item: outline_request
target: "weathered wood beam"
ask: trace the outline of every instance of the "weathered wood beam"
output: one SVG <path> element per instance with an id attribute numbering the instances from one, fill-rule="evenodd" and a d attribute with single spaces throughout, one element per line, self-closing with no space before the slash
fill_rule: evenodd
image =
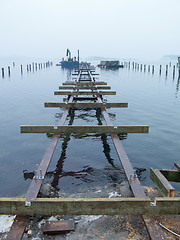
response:
<path id="1" fill-rule="evenodd" d="M 98 91 L 73 91 L 75 92 L 67 91 L 56 91 L 55 90 L 54 95 L 116 95 L 116 91 L 102 91 L 96 92 Z"/>
<path id="2" fill-rule="evenodd" d="M 160 171 L 168 181 L 173 182 L 180 182 L 180 171 L 178 170 L 174 170 L 160 169 Z"/>
<path id="3" fill-rule="evenodd" d="M 72 86 L 59 86 L 60 91 L 61 90 L 64 89 L 62 90 L 71 89 L 91 89 L 98 90 L 100 89 L 107 90 L 112 88 L 109 86 L 97 86 L 97 87 L 94 85 L 89 86 L 87 85 L 83 86 L 79 85 L 76 86 L 76 85 Z"/>
<path id="4" fill-rule="evenodd" d="M 128 107 L 128 103 L 102 103 L 94 102 L 96 103 L 92 102 L 92 103 L 87 102 L 83 103 L 84 102 L 80 103 L 78 102 L 66 103 L 62 102 L 58 103 L 54 102 L 46 102 L 45 104 L 44 102 L 44 107 L 57 107 L 62 108 L 66 107 L 77 108 L 99 108 L 103 107 L 110 108 L 126 108 Z"/>
<path id="5" fill-rule="evenodd" d="M 175 190 L 174 188 L 168 181 L 161 172 L 157 169 L 150 168 L 150 176 L 152 180 L 164 197 L 165 196 L 170 197 L 174 197 L 175 195 Z"/>
<path id="6" fill-rule="evenodd" d="M 25 206 L 26 202 L 26 198 L 0 198 L 0 214 L 11 215 L 19 215 L 23 216 L 27 215 L 32 216 L 38 215 L 42 216 L 63 215 L 143 215 L 163 215 L 172 214 L 170 215 L 180 214 L 180 198 L 155 198 L 155 206 L 152 206 L 150 198 L 52 198 L 54 199 L 46 198 L 37 198 L 32 200 L 30 206 Z"/>
<path id="7" fill-rule="evenodd" d="M 64 85 L 107 85 L 107 82 L 99 81 L 67 81 L 62 84 Z"/>
<path id="8" fill-rule="evenodd" d="M 180 163 L 174 163 L 174 165 L 180 172 Z"/>
<path id="9" fill-rule="evenodd" d="M 44 125 L 45 126 L 22 125 L 21 128 L 21 133 L 52 133 L 61 134 L 78 133 L 82 134 L 87 133 L 100 133 L 98 134 L 107 133 L 148 133 L 149 129 L 149 126 L 143 125 L 145 126 L 116 126 L 118 127 L 104 125 L 100 126 L 70 126 L 72 125 L 64 126 L 59 126 L 55 127 L 51 125 L 50 126 Z"/>

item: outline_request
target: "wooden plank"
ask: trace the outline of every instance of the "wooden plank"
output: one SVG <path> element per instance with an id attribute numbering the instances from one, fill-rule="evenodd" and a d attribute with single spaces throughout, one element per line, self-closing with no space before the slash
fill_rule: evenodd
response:
<path id="1" fill-rule="evenodd" d="M 16 216 L 16 217 L 13 223 L 6 239 L 7 240 L 18 240 L 22 238 L 27 224 L 28 222 L 29 217 L 27 216 Z"/>
<path id="2" fill-rule="evenodd" d="M 168 181 L 173 182 L 180 182 L 180 171 L 178 170 L 174 170 L 160 169 L 160 171 L 165 177 Z"/>
<path id="3" fill-rule="evenodd" d="M 157 169 L 150 168 L 150 176 L 152 180 L 164 197 L 165 196 L 170 197 L 174 197 L 175 195 L 175 189 L 173 187 L 164 176 L 161 172 Z"/>
<path id="4" fill-rule="evenodd" d="M 64 126 L 56 126 L 58 127 L 42 125 L 38 126 L 29 125 L 22 125 L 21 128 L 21 133 L 52 133 L 61 134 L 78 133 L 82 134 L 87 133 L 101 133 L 99 134 L 106 133 L 148 133 L 149 126 L 116 126 L 118 127 L 110 126 L 104 126 L 106 125 L 98 126 L 100 125 L 95 126 L 89 125 L 91 126 L 70 126 L 72 125 Z"/>
<path id="5" fill-rule="evenodd" d="M 79 103 L 79 102 L 66 103 L 62 102 L 59 103 L 53 102 L 46 103 L 48 102 L 44 103 L 44 107 L 57 107 L 62 108 L 66 107 L 77 108 L 99 108 L 103 107 L 110 108 L 126 108 L 128 107 L 128 103 L 102 103 L 94 102 L 88 103 L 90 102 L 86 102 L 82 103 L 84 102 Z"/>
<path id="6" fill-rule="evenodd" d="M 174 165 L 180 172 L 180 163 L 174 163 Z"/>
<path id="7" fill-rule="evenodd" d="M 55 90 L 54 95 L 116 95 L 116 91 L 73 91 L 75 92 L 67 91 L 56 91 Z"/>
<path id="8" fill-rule="evenodd" d="M 94 89 L 95 90 L 102 89 L 107 90 L 112 88 L 109 86 L 97 86 L 97 87 L 94 85 L 90 86 L 86 85 L 84 86 L 78 85 L 76 86 L 59 86 L 60 91 L 61 90 L 72 89 L 76 90 L 74 89 Z"/>
<path id="9" fill-rule="evenodd" d="M 73 220 L 63 220 L 61 221 L 49 222 L 45 224 L 43 231 L 44 234 L 50 235 L 68 233 L 72 231 L 75 231 L 75 225 Z"/>
<path id="10" fill-rule="evenodd" d="M 64 85 L 107 85 L 107 82 L 101 81 L 82 81 L 84 82 L 78 81 L 67 81 L 62 84 Z"/>
<path id="11" fill-rule="evenodd" d="M 166 237 L 168 237 L 164 232 L 162 228 L 160 227 L 158 222 L 154 216 L 143 216 L 143 219 L 151 240 L 163 240 L 161 239 L 165 240 L 170 239 Z"/>
<path id="12" fill-rule="evenodd" d="M 40 198 L 32 199 L 29 207 L 25 206 L 26 200 L 25 198 L 0 198 L 0 214 L 11 215 L 33 216 L 38 215 L 43 216 L 66 215 L 143 215 L 141 214 L 150 215 L 166 215 L 168 214 L 173 215 L 180 214 L 180 197 L 172 198 L 155 198 L 155 206 L 151 206 L 151 199 L 146 197 L 147 198 L 136 198 L 131 198 L 51 198 Z"/>

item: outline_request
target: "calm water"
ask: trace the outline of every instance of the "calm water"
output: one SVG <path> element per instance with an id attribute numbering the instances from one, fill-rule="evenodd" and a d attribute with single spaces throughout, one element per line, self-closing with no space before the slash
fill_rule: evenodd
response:
<path id="1" fill-rule="evenodd" d="M 108 71 L 97 69 L 100 75 L 98 80 L 107 81 L 118 94 L 115 96 L 106 96 L 107 102 L 129 102 L 129 109 L 109 109 L 108 112 L 114 125 L 142 125 L 146 124 L 150 126 L 150 134 L 129 134 L 123 138 L 122 142 L 125 149 L 134 168 L 143 169 L 140 176 L 142 184 L 150 186 L 154 184 L 150 180 L 149 167 L 173 169 L 173 164 L 180 161 L 180 99 L 178 71 L 173 79 L 172 66 L 166 77 L 165 73 L 165 63 L 164 63 L 161 76 L 159 76 L 159 62 L 155 67 L 155 74 L 150 73 L 126 68 L 115 71 Z M 16 196 L 23 195 L 27 190 L 31 180 L 30 179 L 31 173 L 36 169 L 42 158 L 50 139 L 46 134 L 20 134 L 20 125 L 57 125 L 63 111 L 63 109 L 54 109 L 44 108 L 44 102 L 53 101 L 63 101 L 63 96 L 54 96 L 53 93 L 64 81 L 71 79 L 70 72 L 54 65 L 50 68 L 46 68 L 36 71 L 27 72 L 25 62 L 21 62 L 23 65 L 23 75 L 20 74 L 20 63 L 16 62 L 16 66 L 12 67 L 12 62 L 0 62 L 0 67 L 7 67 L 10 63 L 11 67 L 11 76 L 8 77 L 6 68 L 5 78 L 0 77 L 0 128 L 1 132 L 0 145 L 0 196 Z M 121 167 L 112 142 L 110 136 L 90 134 L 82 136 L 74 135 L 61 137 L 49 168 L 45 182 L 49 182 L 54 186 L 63 191 L 71 191 L 79 187 L 87 187 L 95 184 L 104 185 L 109 182 L 118 182 L 116 175 L 108 174 L 108 169 L 113 170 Z M 86 111 L 79 111 L 71 112 L 67 120 L 67 125 L 70 122 L 76 125 L 92 125 L 105 123 L 97 110 Z M 177 190 L 180 190 L 180 186 L 173 183 Z"/>

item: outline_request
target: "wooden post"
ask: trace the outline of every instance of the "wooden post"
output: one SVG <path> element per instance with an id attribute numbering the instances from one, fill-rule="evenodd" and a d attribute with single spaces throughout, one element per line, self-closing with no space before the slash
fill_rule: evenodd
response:
<path id="1" fill-rule="evenodd" d="M 150 72 L 150 64 L 148 67 L 148 72 Z"/>
<path id="2" fill-rule="evenodd" d="M 27 71 L 29 71 L 29 68 L 27 64 Z"/>
<path id="3" fill-rule="evenodd" d="M 162 65 L 160 65 L 159 75 L 161 75 Z"/>
<path id="4" fill-rule="evenodd" d="M 34 62 L 32 63 L 33 71 L 34 73 Z"/>
<path id="5" fill-rule="evenodd" d="M 4 78 L 4 68 L 2 68 L 2 78 Z"/>
<path id="6" fill-rule="evenodd" d="M 15 67 L 15 62 L 13 62 L 13 67 Z"/>
<path id="7" fill-rule="evenodd" d="M 175 76 L 175 64 L 173 67 L 173 80 Z"/>
<path id="8" fill-rule="evenodd" d="M 142 71 L 142 63 L 140 66 L 140 70 Z"/>
<path id="9" fill-rule="evenodd" d="M 152 67 L 152 74 L 154 74 L 154 64 Z"/>
<path id="10" fill-rule="evenodd" d="M 29 69 L 31 72 L 31 64 L 29 64 Z"/>
<path id="11" fill-rule="evenodd" d="M 21 76 L 23 73 L 23 69 L 21 64 Z"/>
<path id="12" fill-rule="evenodd" d="M 168 73 L 168 65 L 166 65 L 166 77 Z"/>
<path id="13" fill-rule="evenodd" d="M 146 65 L 144 65 L 144 73 L 146 70 Z"/>
<path id="14" fill-rule="evenodd" d="M 8 66 L 8 74 L 10 78 L 10 66 Z"/>
<path id="15" fill-rule="evenodd" d="M 37 63 L 35 63 L 35 66 L 37 72 Z"/>

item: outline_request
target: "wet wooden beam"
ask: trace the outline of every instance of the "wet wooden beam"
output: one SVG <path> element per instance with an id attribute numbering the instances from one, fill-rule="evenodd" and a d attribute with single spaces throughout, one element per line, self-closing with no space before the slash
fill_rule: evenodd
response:
<path id="1" fill-rule="evenodd" d="M 175 190 L 174 188 L 168 181 L 161 172 L 157 169 L 150 168 L 150 176 L 152 180 L 164 197 L 165 196 L 170 197 L 174 197 L 175 195 Z"/>
<path id="2" fill-rule="evenodd" d="M 75 92 L 67 91 L 56 91 L 55 90 L 54 95 L 116 95 L 116 91 L 73 91 Z"/>
<path id="3" fill-rule="evenodd" d="M 95 126 L 70 126 L 72 125 L 64 126 L 59 126 L 55 127 L 51 125 L 47 126 L 43 125 L 36 126 L 30 125 L 22 125 L 21 128 L 21 133 L 50 133 L 61 134 L 78 133 L 82 134 L 87 133 L 100 133 L 98 134 L 107 133 L 148 133 L 149 127 L 145 125 L 143 126 L 116 126 L 118 127 L 102 125 L 100 127 L 99 125 Z"/>
<path id="4" fill-rule="evenodd" d="M 160 169 L 160 171 L 168 181 L 173 182 L 180 182 L 180 171 L 178 170 L 174 170 Z"/>
<path id="5" fill-rule="evenodd" d="M 44 107 L 57 107 L 62 108 L 66 107 L 77 108 L 99 108 L 103 107 L 110 108 L 126 108 L 128 107 L 128 103 L 103 103 L 93 102 L 91 103 L 87 102 L 84 103 L 80 102 L 82 103 L 77 102 L 67 103 L 62 102 L 58 103 L 54 102 L 46 102 L 45 104 L 44 102 Z"/>
<path id="6" fill-rule="evenodd" d="M 143 215 L 165 215 L 169 214 L 173 215 L 176 214 L 180 214 L 180 198 L 155 198 L 155 205 L 152 206 L 150 198 L 51 198 L 38 198 L 31 200 L 30 206 L 25 206 L 26 202 L 26 198 L 0 198 L 0 214 L 10 215 L 33 216 L 38 215 L 43 216 L 66 215 Z"/>
<path id="7" fill-rule="evenodd" d="M 89 89 L 98 90 L 100 89 L 107 90 L 112 88 L 109 86 L 97 86 L 96 88 L 96 85 L 89 86 L 87 85 L 83 86 L 79 85 L 76 86 L 76 85 L 72 86 L 59 86 L 59 88 L 60 90 L 73 89 L 73 90 L 78 89 L 85 89 L 83 90 L 87 89 L 87 90 Z"/>
<path id="8" fill-rule="evenodd" d="M 101 81 L 67 81 L 62 84 L 64 85 L 107 85 L 107 82 Z"/>

